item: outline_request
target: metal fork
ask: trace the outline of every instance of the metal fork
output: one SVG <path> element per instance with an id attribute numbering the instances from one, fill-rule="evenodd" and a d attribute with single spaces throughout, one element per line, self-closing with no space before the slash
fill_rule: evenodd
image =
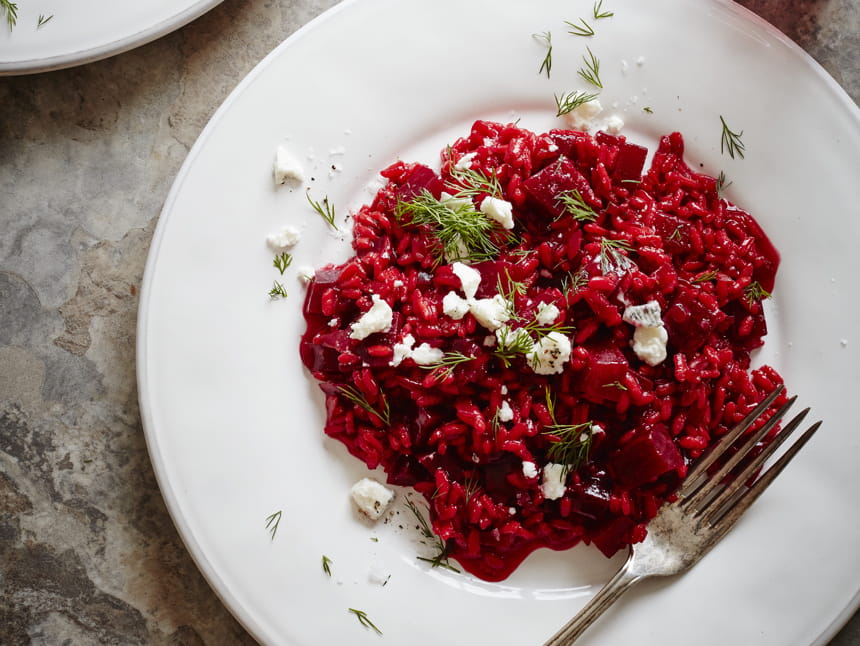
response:
<path id="1" fill-rule="evenodd" d="M 716 443 L 712 449 L 696 462 L 678 489 L 676 500 L 663 505 L 648 526 L 648 534 L 643 542 L 633 545 L 624 565 L 578 614 L 546 642 L 544 646 L 566 646 L 573 643 L 590 625 L 632 585 L 646 578 L 679 574 L 698 562 L 733 526 L 750 505 L 757 499 L 820 426 L 821 421 L 814 423 L 750 486 L 746 487 L 765 462 L 803 421 L 810 409 L 803 410 L 784 426 L 764 449 L 740 468 L 736 469 L 753 448 L 767 435 L 795 402 L 796 396 L 791 398 L 755 432 L 744 436 L 758 418 L 764 414 L 783 390 L 783 385 L 771 393 L 746 417 Z M 707 473 L 734 445 L 737 450 L 711 474 Z"/>

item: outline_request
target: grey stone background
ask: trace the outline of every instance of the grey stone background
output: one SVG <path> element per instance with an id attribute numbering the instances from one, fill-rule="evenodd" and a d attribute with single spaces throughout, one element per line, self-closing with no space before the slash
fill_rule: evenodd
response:
<path id="1" fill-rule="evenodd" d="M 207 586 L 183 546 L 166 511 L 149 462 L 137 408 L 134 351 L 138 292 L 151 235 L 173 178 L 205 123 L 235 85 L 281 40 L 336 2 L 332 0 L 229 0 L 181 30 L 125 54 L 77 68 L 36 75 L 0 79 L 0 644 L 165 644 L 178 645 L 254 643 Z M 742 0 L 744 4 L 793 38 L 824 66 L 855 100 L 860 102 L 860 4 L 855 0 Z M 854 617 L 831 646 L 860 646 L 860 620 Z"/>

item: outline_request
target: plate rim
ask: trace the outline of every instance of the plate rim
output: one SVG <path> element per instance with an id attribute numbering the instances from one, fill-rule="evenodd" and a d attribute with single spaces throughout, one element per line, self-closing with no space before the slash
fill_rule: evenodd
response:
<path id="1" fill-rule="evenodd" d="M 296 41 L 302 38 L 319 24 L 359 3 L 371 4 L 376 0 L 342 0 L 304 24 L 278 44 L 247 73 L 218 107 L 199 134 L 175 177 L 160 213 L 148 252 L 141 284 L 136 330 L 136 370 L 139 410 L 147 448 L 159 488 L 177 532 L 190 555 L 212 590 L 235 619 L 256 639 L 268 643 L 272 638 L 245 605 L 238 601 L 203 551 L 181 511 L 174 486 L 170 483 L 164 462 L 160 458 L 160 445 L 154 425 L 148 386 L 147 343 L 146 333 L 155 267 L 173 204 L 177 201 L 188 175 L 210 136 L 233 104 L 262 73 Z M 707 0 L 714 6 L 726 9 L 753 23 L 791 51 L 841 102 L 842 106 L 860 127 L 860 108 L 829 72 L 809 53 L 775 26 L 748 8 L 732 0 Z M 860 608 L 860 585 L 854 595 L 810 646 L 825 646 Z M 203 0 L 199 5 L 217 5 L 223 0 Z"/>
<path id="2" fill-rule="evenodd" d="M 178 29 L 193 21 L 223 2 L 223 0 L 198 0 L 173 16 L 123 38 L 112 40 L 102 44 L 44 58 L 34 58 L 9 62 L 0 61 L 0 77 L 43 73 L 83 65 L 105 59 L 131 50 L 149 43 Z"/>

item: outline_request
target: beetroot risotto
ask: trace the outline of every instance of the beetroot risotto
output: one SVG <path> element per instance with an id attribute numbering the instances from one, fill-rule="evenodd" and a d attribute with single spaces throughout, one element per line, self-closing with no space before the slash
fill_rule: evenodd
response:
<path id="1" fill-rule="evenodd" d="M 389 483 L 414 487 L 427 500 L 433 529 L 449 557 L 483 580 L 503 580 L 536 548 L 568 549 L 580 541 L 596 545 L 607 556 L 645 537 L 647 523 L 677 487 L 689 464 L 783 380 L 772 367 L 750 370 L 750 351 L 762 345 L 766 329 L 762 303 L 772 289 L 780 257 L 753 217 L 720 197 L 718 180 L 693 171 L 683 160 L 683 139 L 677 132 L 662 139 L 649 170 L 643 172 L 647 150 L 618 136 L 555 129 L 539 135 L 513 125 L 477 121 L 468 135 L 442 151 L 440 173 L 422 164 L 398 162 L 381 171 L 388 184 L 354 215 L 354 258 L 316 271 L 303 307 L 307 325 L 300 356 L 326 393 L 327 432 L 370 468 L 383 467 Z"/>

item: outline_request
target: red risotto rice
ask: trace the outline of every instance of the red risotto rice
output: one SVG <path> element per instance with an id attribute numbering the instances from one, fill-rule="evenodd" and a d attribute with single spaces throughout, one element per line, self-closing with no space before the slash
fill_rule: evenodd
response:
<path id="1" fill-rule="evenodd" d="M 354 215 L 353 257 L 344 264 L 320 268 L 308 288 L 304 310 L 307 326 L 300 355 L 326 395 L 326 431 L 370 468 L 383 467 L 389 483 L 414 487 L 428 502 L 433 531 L 443 540 L 446 554 L 486 581 L 504 579 L 536 548 L 568 549 L 581 541 L 595 545 L 607 556 L 645 537 L 647 522 L 673 493 L 689 464 L 783 380 L 770 366 L 750 370 L 750 351 L 762 345 L 766 327 L 761 301 L 771 292 L 780 257 L 752 216 L 720 197 L 716 179 L 693 171 L 683 160 L 683 139 L 677 132 L 662 138 L 649 170 L 643 172 L 647 150 L 618 136 L 562 130 L 536 134 L 514 125 L 477 121 L 469 134 L 441 152 L 441 172 L 420 164 L 397 162 L 381 172 L 388 184 Z"/>

